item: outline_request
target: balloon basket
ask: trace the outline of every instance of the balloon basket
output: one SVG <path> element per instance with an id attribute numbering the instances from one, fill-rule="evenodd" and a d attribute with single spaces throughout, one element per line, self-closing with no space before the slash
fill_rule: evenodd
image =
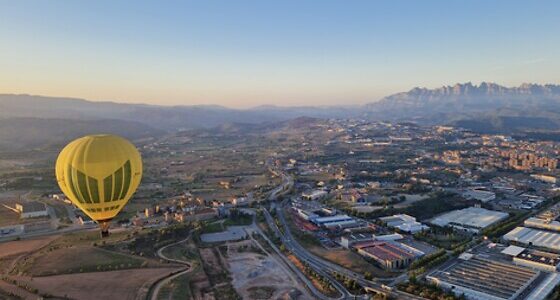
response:
<path id="1" fill-rule="evenodd" d="M 101 238 L 105 238 L 109 236 L 109 234 L 110 220 L 102 220 L 98 222 L 101 230 Z"/>

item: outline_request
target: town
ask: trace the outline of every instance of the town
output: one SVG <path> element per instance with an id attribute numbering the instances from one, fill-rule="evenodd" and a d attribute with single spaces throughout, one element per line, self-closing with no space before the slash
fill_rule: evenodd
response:
<path id="1" fill-rule="evenodd" d="M 87 278 L 94 278 L 114 295 L 116 291 L 124 298 L 129 297 L 124 290 L 135 292 L 134 299 L 185 299 L 185 291 L 194 299 L 390 299 L 489 299 L 527 300 L 558 299 L 560 291 L 560 199 L 558 159 L 560 143 L 536 140 L 530 137 L 480 134 L 458 127 L 341 119 L 298 118 L 275 125 L 234 125 L 215 128 L 184 131 L 136 141 L 145 163 L 145 174 L 137 194 L 113 222 L 108 240 L 97 238 L 95 223 L 71 204 L 57 188 L 54 177 L 48 170 L 49 161 L 40 160 L 36 153 L 16 154 L 0 163 L 7 167 L 0 174 L 0 295 L 23 298 L 33 295 L 56 299 L 79 299 L 82 292 L 78 289 L 57 293 L 61 286 L 70 282 L 80 284 Z M 108 262 L 65 261 L 69 247 Z M 131 276 L 120 290 L 96 274 L 120 272 L 117 276 Z M 79 241 L 77 245 L 68 245 L 68 240 Z"/>

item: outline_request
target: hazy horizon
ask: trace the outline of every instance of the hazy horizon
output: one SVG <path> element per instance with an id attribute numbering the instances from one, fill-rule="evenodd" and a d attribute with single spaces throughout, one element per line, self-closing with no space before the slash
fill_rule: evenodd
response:
<path id="1" fill-rule="evenodd" d="M 409 2 L 404 1 L 351 3 L 284 1 L 279 3 L 214 1 L 208 2 L 167 2 L 163 5 L 147 1 L 123 2 L 17 1 L 4 3 L 0 16 L 0 35 L 6 46 L 0 48 L 0 93 L 8 93 L 81 98 L 96 101 L 166 105 L 218 105 L 235 108 L 248 108 L 263 105 L 289 106 L 352 105 L 368 103 L 397 92 L 407 91 L 416 86 L 435 88 L 460 82 L 494 82 L 507 86 L 517 86 L 524 82 L 552 83 L 560 81 L 558 54 L 560 37 L 551 29 L 560 27 L 556 13 L 559 3 L 551 1 L 532 3 L 509 1 L 454 3 L 435 1 Z"/>
<path id="2" fill-rule="evenodd" d="M 294 105 L 278 103 L 263 103 L 247 106 L 234 106 L 215 103 L 175 103 L 162 103 L 146 101 L 145 102 L 130 100 L 132 101 L 123 101 L 119 99 L 93 99 L 68 95 L 69 96 L 59 95 L 31 94 L 29 93 L 0 93 L 0 95 L 18 95 L 67 99 L 76 99 L 94 102 L 106 102 L 120 104 L 147 105 L 151 105 L 168 107 L 179 106 L 218 106 L 226 108 L 243 110 L 269 106 L 272 107 L 288 108 L 307 107 L 351 107 L 363 105 L 376 102 L 386 97 L 396 93 L 407 92 L 415 88 L 424 88 L 433 90 L 447 86 L 453 86 L 457 84 L 465 84 L 470 83 L 477 87 L 483 82 L 497 84 L 507 88 L 518 87 L 523 84 L 531 84 L 546 85 L 550 84 L 555 85 L 560 85 L 560 83 L 546 82 L 531 82 L 525 81 L 515 85 L 505 85 L 498 82 L 488 81 L 472 82 L 474 81 L 468 81 L 466 82 L 458 82 L 446 84 L 442 84 L 438 86 L 412 86 L 404 90 L 385 95 L 377 99 L 356 103 L 344 103 L 324 104 L 320 103 L 316 104 L 308 104 Z"/>

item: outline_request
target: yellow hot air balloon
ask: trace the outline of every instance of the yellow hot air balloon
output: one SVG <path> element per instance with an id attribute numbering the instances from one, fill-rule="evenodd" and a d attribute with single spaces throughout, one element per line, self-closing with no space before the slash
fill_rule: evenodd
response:
<path id="1" fill-rule="evenodd" d="M 130 199 L 140 183 L 142 175 L 142 164 L 141 157 L 135 146 L 125 139 L 119 136 L 102 134 L 104 135 L 91 135 L 80 138 L 69 143 L 60 153 L 56 162 L 56 178 L 61 189 L 68 198 L 87 215 L 101 226 L 102 237 L 108 236 L 109 223 Z"/>

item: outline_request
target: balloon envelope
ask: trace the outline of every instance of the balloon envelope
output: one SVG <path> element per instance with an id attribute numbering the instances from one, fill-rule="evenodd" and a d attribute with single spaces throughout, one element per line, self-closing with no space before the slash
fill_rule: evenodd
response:
<path id="1" fill-rule="evenodd" d="M 56 163 L 56 178 L 61 189 L 66 196 L 89 217 L 97 222 L 106 224 L 110 220 L 115 217 L 132 196 L 140 183 L 142 175 L 142 164 L 141 157 L 135 146 L 125 139 L 114 135 L 90 135 L 75 140 L 66 146 L 60 153 Z"/>

